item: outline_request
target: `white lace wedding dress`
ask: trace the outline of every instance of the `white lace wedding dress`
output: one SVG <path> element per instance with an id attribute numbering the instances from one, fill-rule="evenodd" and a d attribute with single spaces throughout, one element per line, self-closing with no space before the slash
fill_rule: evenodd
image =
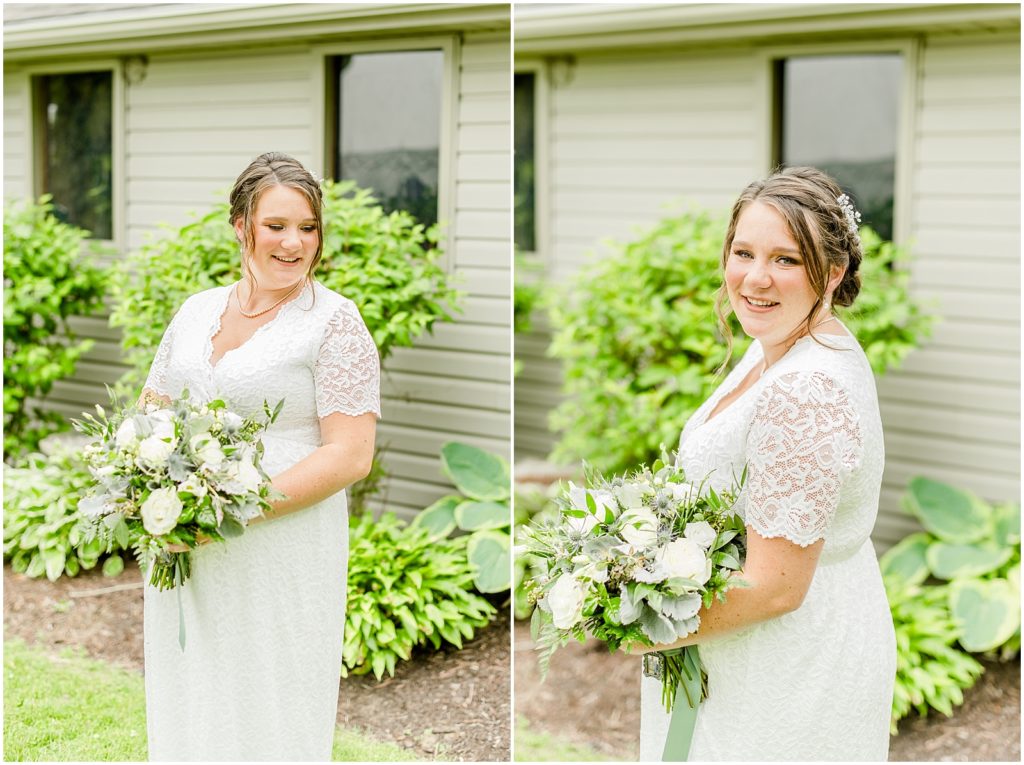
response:
<path id="1" fill-rule="evenodd" d="M 205 544 L 193 552 L 192 576 L 181 591 L 187 643 L 183 652 L 178 643 L 179 610 L 176 592 L 145 588 L 145 676 L 149 760 L 276 761 L 330 760 L 335 729 L 345 608 L 348 531 L 345 492 L 341 492 L 314 506 L 255 526 L 225 544 Z M 177 398 L 185 388 L 194 401 L 224 399 L 232 410 L 244 416 L 285 399 L 280 416 L 264 437 L 264 468 L 272 477 L 306 457 L 320 445 L 319 418 L 338 411 L 352 416 L 372 411 L 379 416 L 379 361 L 376 348 L 353 302 L 314 282 L 241 346 L 211 365 L 212 345 L 232 287 L 214 288 L 192 296 L 183 305 L 167 329 L 145 385 L 159 394 Z"/>
<path id="2" fill-rule="evenodd" d="M 802 338 L 748 390 L 708 422 L 709 412 L 764 358 L 757 340 L 718 389 L 691 417 L 680 438 L 680 462 L 690 480 L 710 475 L 710 485 L 722 489 L 748 465 L 748 479 L 738 505 L 749 527 L 764 537 L 782 537 L 803 546 L 825 538 L 820 560 L 803 604 L 797 610 L 721 638 L 700 643 L 700 655 L 709 679 L 709 695 L 700 709 L 688 760 L 788 761 L 886 760 L 896 657 L 894 629 L 870 535 L 876 518 L 884 458 L 882 434 L 873 375 L 861 348 L 852 336 L 820 335 L 835 350 L 823 347 L 809 337 Z M 645 677 L 642 682 L 641 761 L 661 761 L 670 719 L 661 704 L 660 681 Z"/>

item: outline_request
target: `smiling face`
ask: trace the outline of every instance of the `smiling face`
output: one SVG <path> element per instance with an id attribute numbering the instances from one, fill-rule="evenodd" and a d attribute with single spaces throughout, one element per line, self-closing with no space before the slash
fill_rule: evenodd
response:
<path id="1" fill-rule="evenodd" d="M 784 218 L 772 206 L 755 200 L 744 209 L 737 220 L 735 234 L 725 263 L 725 281 L 729 301 L 746 334 L 761 341 L 765 349 L 783 347 L 799 335 L 818 298 L 809 280 L 803 256 Z"/>
<path id="2" fill-rule="evenodd" d="M 290 288 L 310 272 L 318 249 L 320 238 L 315 217 L 306 196 L 297 189 L 282 185 L 269 186 L 260 196 L 252 216 L 252 246 L 245 256 L 247 264 L 261 290 L 278 290 Z M 246 241 L 243 221 L 239 218 L 233 223 L 240 241 Z"/>

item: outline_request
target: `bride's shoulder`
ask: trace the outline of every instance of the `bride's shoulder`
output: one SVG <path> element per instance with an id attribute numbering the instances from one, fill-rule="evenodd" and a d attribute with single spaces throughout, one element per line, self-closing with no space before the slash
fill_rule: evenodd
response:
<path id="1" fill-rule="evenodd" d="M 313 281 L 314 306 L 320 315 L 329 318 L 340 312 L 345 313 L 359 313 L 358 308 L 352 300 L 338 292 L 327 287 L 318 281 Z"/>
<path id="2" fill-rule="evenodd" d="M 231 289 L 231 285 L 224 285 L 210 288 L 194 293 L 181 302 L 178 310 L 181 312 L 186 310 L 193 311 L 210 308 L 223 302 L 225 295 Z"/>

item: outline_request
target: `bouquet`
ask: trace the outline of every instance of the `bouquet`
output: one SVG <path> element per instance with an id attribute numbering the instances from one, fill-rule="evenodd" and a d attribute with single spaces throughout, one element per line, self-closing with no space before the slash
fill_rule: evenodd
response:
<path id="1" fill-rule="evenodd" d="M 522 530 L 523 550 L 539 561 L 533 578 L 526 583 L 528 598 L 536 604 L 531 627 L 541 655 L 541 671 L 546 672 L 551 655 L 573 637 L 583 642 L 588 632 L 611 649 L 671 643 L 696 631 L 700 625 L 699 609 L 721 599 L 730 587 L 743 584 L 736 576 L 745 554 L 745 523 L 732 509 L 746 473 L 727 492 L 717 492 L 705 483 L 694 487 L 664 453 L 660 460 L 629 475 L 608 479 L 587 468 L 584 488 L 571 483 L 557 500 L 561 513 L 556 521 L 527 526 Z M 645 672 L 661 678 L 665 708 L 672 713 L 678 687 L 682 687 L 693 710 L 706 694 L 706 681 L 700 669 L 695 646 L 645 656 Z"/>
<path id="2" fill-rule="evenodd" d="M 260 462 L 264 449 L 259 437 L 279 414 L 283 401 L 273 410 L 265 402 L 263 418 L 244 418 L 228 410 L 221 399 L 200 406 L 188 400 L 187 390 L 180 399 L 166 405 L 127 406 L 108 418 L 102 407 L 74 423 L 77 430 L 94 438 L 84 449 L 83 457 L 96 484 L 77 504 L 88 539 L 99 537 L 110 548 L 115 541 L 125 548 L 132 546 L 143 570 L 151 565 L 150 584 L 162 590 L 182 585 L 191 576 L 190 552 L 169 550 L 172 545 L 194 548 L 200 533 L 218 542 L 241 534 L 249 521 L 263 513 L 277 496 Z"/>

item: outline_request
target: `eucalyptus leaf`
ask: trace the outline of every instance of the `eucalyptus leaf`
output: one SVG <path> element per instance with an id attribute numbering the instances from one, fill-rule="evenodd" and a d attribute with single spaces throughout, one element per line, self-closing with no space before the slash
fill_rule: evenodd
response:
<path id="1" fill-rule="evenodd" d="M 640 618 L 640 624 L 643 632 L 653 644 L 665 644 L 675 642 L 677 633 L 675 627 L 670 619 L 663 616 L 648 606 L 644 606 Z"/>

